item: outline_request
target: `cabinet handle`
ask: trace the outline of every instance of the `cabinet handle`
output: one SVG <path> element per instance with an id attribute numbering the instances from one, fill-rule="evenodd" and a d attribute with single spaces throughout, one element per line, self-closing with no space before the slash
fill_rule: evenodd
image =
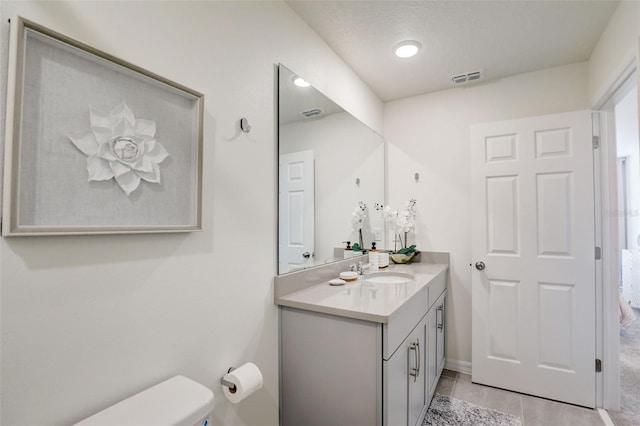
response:
<path id="1" fill-rule="evenodd" d="M 420 363 L 421 354 L 420 353 L 420 349 L 419 338 L 417 338 L 417 344 L 416 342 L 417 350 L 417 374 L 415 378 L 414 377 L 414 382 L 415 382 L 420 373 L 421 366 Z"/>
<path id="2" fill-rule="evenodd" d="M 409 348 L 410 351 L 414 351 L 415 361 L 414 365 L 416 365 L 416 368 L 410 368 L 410 376 L 414 377 L 414 381 L 415 383 L 419 374 L 418 356 L 417 355 L 419 348 L 419 341 L 418 344 L 414 343 L 411 344 Z"/>
<path id="3" fill-rule="evenodd" d="M 443 305 L 442 305 L 437 308 L 437 312 L 439 312 L 441 316 L 440 321 L 437 326 L 438 329 L 442 332 L 444 328 L 444 309 Z"/>

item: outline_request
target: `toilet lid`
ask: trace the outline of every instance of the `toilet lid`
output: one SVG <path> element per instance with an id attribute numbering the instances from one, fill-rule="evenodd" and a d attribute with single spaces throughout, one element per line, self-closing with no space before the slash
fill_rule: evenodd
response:
<path id="1" fill-rule="evenodd" d="M 110 426 L 116 425 L 127 426 L 163 425 L 180 426 L 191 426 L 208 415 L 213 409 L 214 397 L 212 391 L 198 383 L 183 376 L 175 376 L 97 413 L 83 420 L 75 425 Z"/>

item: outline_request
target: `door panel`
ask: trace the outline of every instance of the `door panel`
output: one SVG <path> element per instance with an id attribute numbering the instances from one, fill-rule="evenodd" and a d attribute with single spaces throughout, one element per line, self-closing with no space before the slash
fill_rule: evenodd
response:
<path id="1" fill-rule="evenodd" d="M 571 256 L 572 240 L 571 242 L 573 228 L 571 223 L 573 215 L 572 208 L 572 173 L 549 173 L 537 175 L 536 193 L 538 210 L 537 214 L 538 244 L 538 255 L 547 256 Z"/>
<path id="2" fill-rule="evenodd" d="M 595 406 L 595 292 L 593 159 L 590 111 L 581 111 L 473 126 L 471 135 L 472 219 L 472 262 L 484 261 L 485 270 L 472 269 L 473 323 L 473 381 L 493 386 L 591 407 Z"/>
<path id="3" fill-rule="evenodd" d="M 539 302 L 540 334 L 539 338 L 540 354 L 540 367 L 563 369 L 567 371 L 575 371 L 573 363 L 574 354 L 572 330 L 574 329 L 572 304 L 575 298 L 573 285 L 545 283 L 538 283 L 539 297 Z"/>
<path id="4" fill-rule="evenodd" d="M 518 324 L 520 323 L 519 316 L 518 302 L 520 298 L 519 285 L 519 281 L 489 280 L 490 289 L 489 294 L 489 303 L 488 320 L 489 328 L 492 332 L 489 338 L 488 356 L 494 359 L 519 363 L 519 329 Z"/>
<path id="5" fill-rule="evenodd" d="M 488 252 L 495 254 L 510 254 L 517 255 L 519 251 L 518 205 L 517 207 L 518 193 L 518 176 L 500 176 L 496 177 L 487 178 L 487 216 L 488 238 Z"/>
<path id="6" fill-rule="evenodd" d="M 279 166 L 279 274 L 284 273 L 313 261 L 314 243 L 314 228 L 315 224 L 314 215 L 314 156 L 313 151 L 303 151 L 294 153 L 280 155 Z"/>

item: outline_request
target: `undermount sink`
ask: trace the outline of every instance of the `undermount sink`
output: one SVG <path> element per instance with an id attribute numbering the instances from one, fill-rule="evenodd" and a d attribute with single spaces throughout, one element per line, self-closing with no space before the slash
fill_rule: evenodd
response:
<path id="1" fill-rule="evenodd" d="M 386 271 L 377 272 L 366 274 L 364 278 L 367 282 L 371 283 L 380 284 L 398 284 L 408 282 L 414 280 L 415 276 L 411 274 L 407 273 Z"/>

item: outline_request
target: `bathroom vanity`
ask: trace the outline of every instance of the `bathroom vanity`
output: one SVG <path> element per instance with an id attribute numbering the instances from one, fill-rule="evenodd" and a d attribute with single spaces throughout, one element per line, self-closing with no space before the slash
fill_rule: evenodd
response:
<path id="1" fill-rule="evenodd" d="M 335 287 L 328 284 L 338 270 L 347 270 L 349 263 L 357 262 L 357 258 L 324 267 L 276 278 L 275 302 L 280 307 L 280 404 L 282 425 L 360 425 L 413 426 L 422 422 L 445 362 L 445 305 L 448 262 L 390 266 L 386 272 L 361 275 L 355 282 Z"/>

